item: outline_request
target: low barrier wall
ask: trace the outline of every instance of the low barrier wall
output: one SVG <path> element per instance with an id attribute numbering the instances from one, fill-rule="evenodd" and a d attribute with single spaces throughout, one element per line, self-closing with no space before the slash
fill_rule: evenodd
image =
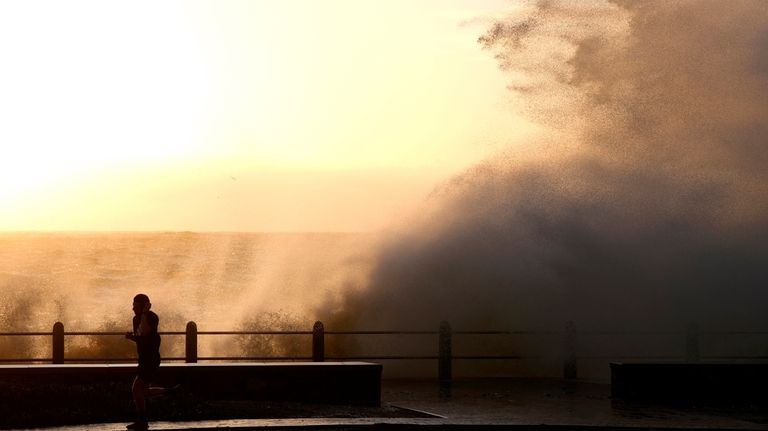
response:
<path id="1" fill-rule="evenodd" d="M 380 406 L 382 365 L 362 362 L 263 362 L 259 363 L 163 363 L 158 374 L 158 384 L 165 386 L 181 384 L 181 388 L 171 396 L 162 396 L 148 401 L 151 419 L 182 420 L 198 416 L 206 409 L 209 415 L 227 415 L 226 409 L 258 403 L 291 402 Z M 115 422 L 132 419 L 134 414 L 130 388 L 137 369 L 135 364 L 47 364 L 43 365 L 0 365 L 0 429 L 84 423 Z"/>
<path id="2" fill-rule="evenodd" d="M 621 400 L 660 403 L 684 404 L 715 403 L 731 402 L 736 403 L 768 401 L 768 363 L 693 363 L 671 362 L 647 362 L 643 363 L 611 363 L 611 388 L 612 398 Z"/>

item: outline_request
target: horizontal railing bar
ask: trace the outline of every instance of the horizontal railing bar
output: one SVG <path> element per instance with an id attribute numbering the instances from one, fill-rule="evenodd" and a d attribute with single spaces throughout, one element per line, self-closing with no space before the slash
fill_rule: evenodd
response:
<path id="1" fill-rule="evenodd" d="M 197 335 L 312 335 L 313 331 L 198 331 Z M 325 331 L 325 335 L 438 335 L 439 331 Z M 563 333 L 556 331 L 501 331 L 489 330 L 487 331 L 452 331 L 453 335 L 559 335 Z M 685 335 L 685 332 L 675 331 L 576 331 L 580 335 Z M 103 332 L 87 331 L 64 332 L 64 336 L 123 336 L 127 331 L 107 331 Z M 702 331 L 699 335 L 768 335 L 768 331 Z M 0 336 L 51 336 L 53 332 L 0 332 Z M 186 335 L 185 331 L 162 331 L 159 335 Z"/>
<path id="2" fill-rule="evenodd" d="M 452 334 L 457 335 L 560 335 L 562 332 L 554 331 L 496 331 L 491 330 L 487 331 L 453 331 Z"/>
<path id="3" fill-rule="evenodd" d="M 127 362 L 131 364 L 135 364 L 137 360 L 136 356 L 131 358 L 66 358 L 65 362 L 69 363 L 70 362 Z M 51 363 L 53 358 L 0 358 L 0 362 L 44 362 Z M 187 358 L 182 357 L 164 357 L 161 361 L 182 361 Z"/>
<path id="4" fill-rule="evenodd" d="M 136 363 L 137 358 L 135 356 L 130 358 L 65 358 L 64 361 L 67 362 L 99 362 L 103 361 L 108 362 L 115 362 L 120 361 L 127 362 Z M 162 361 L 179 361 L 187 359 L 183 357 L 173 356 L 167 358 L 163 357 Z"/>
<path id="5" fill-rule="evenodd" d="M 312 335 L 313 331 L 198 331 L 197 335 Z M 325 331 L 325 334 L 336 335 L 438 335 L 439 331 Z M 453 334 L 458 335 L 557 335 L 561 333 L 557 332 L 511 331 L 454 331 Z M 104 332 L 78 331 L 76 332 L 64 332 L 64 336 L 98 336 L 102 335 L 109 336 L 120 336 L 125 335 L 126 331 L 118 332 Z M 7 333 L 0 333 L 0 336 L 51 336 L 52 332 L 9 332 Z M 159 332 L 160 335 L 185 335 L 187 332 L 177 331 L 171 331 L 167 332 Z"/>
<path id="6" fill-rule="evenodd" d="M 423 360 L 430 360 L 439 359 L 439 356 L 420 356 L 398 355 L 381 356 L 375 355 L 368 356 L 326 356 L 325 359 L 342 360 Z M 451 359 L 466 360 L 492 360 L 496 359 L 500 360 L 505 359 L 526 359 L 537 358 L 539 357 L 503 356 L 451 356 Z"/>
<path id="7" fill-rule="evenodd" d="M 52 332 L 3 332 L 5 333 L 0 333 L 0 336 L 52 336 Z"/>
<path id="8" fill-rule="evenodd" d="M 117 332 L 85 332 L 78 331 L 74 332 L 64 332 L 63 335 L 66 336 L 123 336 L 129 331 Z M 168 332 L 158 332 L 159 335 L 185 335 L 187 332 L 170 331 Z"/>
<path id="9" fill-rule="evenodd" d="M 682 336 L 687 334 L 684 332 L 676 331 L 575 331 L 579 335 L 677 335 Z M 700 331 L 699 335 L 768 335 L 768 331 Z"/>
<path id="10" fill-rule="evenodd" d="M 699 333 L 702 335 L 768 335 L 768 331 L 703 331 Z"/>
<path id="11" fill-rule="evenodd" d="M 438 335 L 440 331 L 323 331 L 327 335 Z M 531 331 L 490 331 L 452 331 L 452 335 L 558 335 L 561 333 L 554 331 L 543 331 L 539 332 Z"/>
<path id="12" fill-rule="evenodd" d="M 325 359 L 346 360 L 377 359 L 437 359 L 440 357 L 434 355 L 428 356 L 397 355 L 381 356 L 372 355 L 370 356 L 326 356 Z M 221 357 L 198 357 L 199 360 L 309 360 L 313 358 L 307 356 L 301 356 L 285 357 L 281 356 L 233 357 L 219 356 Z M 537 356 L 465 356 L 460 355 L 458 356 L 452 356 L 452 359 L 468 360 L 503 359 L 523 359 L 540 358 Z M 134 362 L 138 359 L 135 357 L 127 358 L 66 358 L 66 362 L 114 362 L 121 361 Z M 12 359 L 0 359 L 0 362 L 36 362 L 45 361 L 50 362 L 52 358 Z M 179 361 L 187 359 L 184 357 L 163 357 L 162 361 Z"/>
<path id="13" fill-rule="evenodd" d="M 64 332 L 63 336 L 124 336 L 127 331 L 119 332 L 83 332 L 77 331 L 75 332 Z M 6 333 L 0 333 L 0 336 L 53 336 L 52 332 L 8 332 Z M 171 332 L 158 332 L 159 335 L 185 335 L 186 332 L 169 331 Z"/>
<path id="14" fill-rule="evenodd" d="M 437 331 L 324 331 L 324 334 L 329 335 L 436 335 L 440 333 Z"/>
<path id="15" fill-rule="evenodd" d="M 64 332 L 63 335 L 66 336 L 124 336 L 128 331 L 116 332 L 82 332 L 76 331 L 78 332 Z"/>
<path id="16" fill-rule="evenodd" d="M 614 355 L 592 356 L 587 355 L 587 356 L 578 355 L 576 359 L 640 359 L 661 360 L 684 361 L 683 357 L 682 355 L 676 356 L 653 356 L 631 355 Z"/>
<path id="17" fill-rule="evenodd" d="M 370 360 L 374 359 L 383 360 L 391 360 L 395 359 L 400 360 L 408 360 L 417 359 L 430 360 L 439 359 L 439 356 L 416 356 L 399 355 L 395 356 L 326 356 L 326 359 L 347 360 Z M 451 356 L 451 359 L 458 360 L 491 360 L 498 359 L 496 360 L 509 359 L 528 359 L 537 358 L 539 357 L 505 356 Z"/>
<path id="18" fill-rule="evenodd" d="M 701 355 L 701 359 L 759 359 L 763 360 L 764 359 L 768 359 L 768 356 L 763 355 L 757 356 L 724 356 L 714 355 L 712 356 L 706 355 L 702 356 Z"/>
<path id="19" fill-rule="evenodd" d="M 197 334 L 200 335 L 311 335 L 314 333 L 311 331 L 198 331 Z"/>
<path id="20" fill-rule="evenodd" d="M 267 361 L 274 360 L 272 361 L 289 360 L 302 360 L 311 361 L 313 357 L 309 356 L 265 356 L 235 357 L 217 357 L 198 357 L 197 360 L 212 360 L 241 361 L 254 360 L 263 361 Z"/>
<path id="21" fill-rule="evenodd" d="M 482 355 L 458 355 L 456 356 L 451 356 L 451 359 L 468 360 L 480 360 L 509 359 L 513 359 L 518 360 L 523 358 L 521 356 L 513 355 L 486 356 Z"/>
<path id="22" fill-rule="evenodd" d="M 369 356 L 327 356 L 326 354 L 325 359 L 338 360 L 374 360 L 372 359 L 381 360 L 432 360 L 439 359 L 439 356 L 417 356 L 401 355 L 379 356 L 375 355 Z"/>
<path id="23" fill-rule="evenodd" d="M 395 355 L 383 356 L 374 355 L 370 356 L 326 356 L 325 359 L 338 360 L 430 360 L 439 359 L 439 356 L 421 356 Z M 233 361 L 256 360 L 267 361 L 272 360 L 276 361 L 283 360 L 311 360 L 311 356 L 261 356 L 235 357 L 218 356 L 214 357 L 198 357 L 198 360 L 222 360 Z M 681 356 L 642 356 L 630 355 L 628 356 L 578 356 L 578 359 L 644 359 L 681 361 Z M 530 359 L 541 358 L 538 356 L 468 356 L 460 355 L 450 357 L 456 360 L 479 360 Z M 66 358 L 65 362 L 69 363 L 84 362 L 125 362 L 134 363 L 138 358 Z M 52 358 L 0 358 L 0 363 L 10 363 L 51 362 Z M 768 356 L 702 356 L 701 359 L 732 359 L 755 360 L 767 360 Z M 162 361 L 184 361 L 186 357 L 164 357 Z"/>
<path id="24" fill-rule="evenodd" d="M 578 335 L 670 335 L 681 336 L 686 334 L 685 332 L 675 331 L 576 331 L 575 333 Z"/>
<path id="25" fill-rule="evenodd" d="M 640 359 L 663 360 L 668 360 L 689 363 L 681 356 L 651 356 L 629 355 L 621 356 L 623 355 L 615 356 L 584 356 L 578 355 L 577 359 Z M 768 359 L 768 356 L 708 356 L 700 356 L 700 359 L 742 359 L 746 360 L 757 359 Z"/>

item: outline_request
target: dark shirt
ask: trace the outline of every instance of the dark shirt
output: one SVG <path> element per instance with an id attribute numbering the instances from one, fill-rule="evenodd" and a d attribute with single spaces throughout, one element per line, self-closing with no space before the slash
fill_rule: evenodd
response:
<path id="1" fill-rule="evenodd" d="M 141 322 L 141 316 L 133 316 L 133 331 L 140 363 L 146 361 L 159 362 L 160 357 L 159 350 L 161 339 L 158 333 L 159 317 L 153 311 L 146 311 L 147 321 L 150 328 L 147 334 L 141 334 L 139 329 Z"/>

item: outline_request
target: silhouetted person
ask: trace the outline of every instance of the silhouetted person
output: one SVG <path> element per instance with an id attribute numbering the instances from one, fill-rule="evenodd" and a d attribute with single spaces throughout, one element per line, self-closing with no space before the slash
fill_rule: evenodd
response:
<path id="1" fill-rule="evenodd" d="M 151 302 L 146 294 L 137 294 L 133 300 L 133 310 L 135 315 L 133 319 L 133 331 L 126 333 L 126 338 L 135 342 L 138 354 L 138 371 L 132 386 L 132 391 L 137 413 L 137 418 L 135 422 L 127 426 L 128 429 L 144 430 L 148 429 L 148 421 L 146 413 L 146 399 L 148 395 L 162 395 L 172 390 L 160 387 L 150 387 L 150 383 L 155 381 L 160 364 L 160 355 L 159 350 L 161 339 L 158 331 L 159 319 L 158 315 L 151 311 Z"/>

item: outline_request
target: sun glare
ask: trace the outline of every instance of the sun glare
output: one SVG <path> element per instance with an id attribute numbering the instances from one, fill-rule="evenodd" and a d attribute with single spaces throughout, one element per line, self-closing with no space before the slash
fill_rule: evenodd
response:
<path id="1" fill-rule="evenodd" d="M 4 67 L 0 71 L 0 115 L 3 119 L 0 179 L 4 185 L 2 198 L 29 192 L 33 188 L 65 179 L 91 166 L 151 159 L 181 157 L 200 149 L 205 126 L 205 110 L 208 91 L 205 62 L 195 45 L 192 31 L 177 9 L 170 9 L 168 3 L 154 3 L 150 13 L 126 3 L 98 2 L 41 2 L 8 2 L 1 5 L 5 13 L 0 13 L 0 51 Z"/>
<path id="2" fill-rule="evenodd" d="M 231 178 L 250 177 L 249 188 L 239 187 L 230 212 L 247 211 L 244 203 L 260 192 L 261 208 L 284 208 L 284 212 L 303 213 L 302 203 L 334 201 L 344 194 L 348 183 L 370 181 L 359 188 L 393 184 L 386 194 L 411 201 L 413 191 L 425 188 L 404 186 L 395 176 L 421 178 L 447 176 L 488 155 L 531 127 L 500 108 L 505 79 L 492 58 L 477 47 L 477 30 L 462 24 L 462 20 L 482 13 L 471 0 L 450 2 L 374 1 L 154 1 L 110 2 L 87 0 L 67 1 L 0 1 L 0 195 L 0 230 L 53 229 L 173 229 L 171 214 L 209 211 L 219 206 L 219 189 L 203 197 L 187 191 L 233 186 Z M 271 228 L 277 225 L 268 219 L 257 226 L 214 213 L 193 228 L 227 230 Z M 372 195 L 359 205 L 360 218 L 382 219 L 382 203 Z M 296 179 L 328 174 L 322 198 L 310 182 L 299 187 L 282 177 L 287 174 Z M 390 172 L 390 181 L 379 181 L 380 172 Z M 338 176 L 342 172 L 358 172 L 357 177 Z M 275 210 L 274 220 L 289 219 Z M 176 194 L 190 198 L 158 199 Z M 284 192 L 294 201 L 285 206 Z M 489 0 L 488 9 L 502 7 Z"/>

